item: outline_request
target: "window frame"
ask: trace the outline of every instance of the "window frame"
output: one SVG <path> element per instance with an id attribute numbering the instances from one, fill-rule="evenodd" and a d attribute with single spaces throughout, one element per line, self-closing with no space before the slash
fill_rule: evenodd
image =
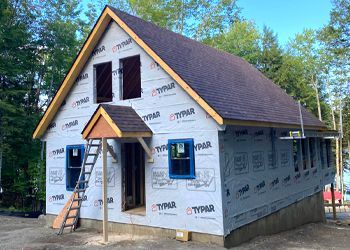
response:
<path id="1" fill-rule="evenodd" d="M 75 181 L 74 187 L 70 187 L 69 183 L 72 181 L 68 180 L 68 169 L 80 169 L 81 172 L 81 170 L 84 158 L 85 152 L 85 146 L 82 144 L 77 144 L 75 145 L 66 145 L 66 164 L 65 168 L 66 172 L 66 190 L 69 191 L 73 191 L 76 185 L 76 183 L 78 180 Z M 77 149 L 81 150 L 81 163 L 79 168 L 75 168 L 69 167 L 69 151 L 73 149 Z"/>
<path id="2" fill-rule="evenodd" d="M 196 178 L 195 173 L 195 155 L 194 150 L 195 152 L 194 145 L 194 141 L 192 138 L 189 138 L 185 139 L 168 139 L 168 162 L 169 178 L 172 179 L 194 179 Z M 172 174 L 172 169 L 171 150 L 171 144 L 175 144 L 173 143 L 188 143 L 189 145 L 190 150 L 189 154 L 190 166 L 190 171 L 189 175 L 180 175 Z"/>

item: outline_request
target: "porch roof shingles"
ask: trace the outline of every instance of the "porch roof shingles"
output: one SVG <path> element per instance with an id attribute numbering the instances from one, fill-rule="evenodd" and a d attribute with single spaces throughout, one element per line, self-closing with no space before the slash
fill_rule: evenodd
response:
<path id="1" fill-rule="evenodd" d="M 236 56 L 210 47 L 203 44 L 157 26 L 151 23 L 118 10 L 110 6 L 107 6 L 136 34 L 173 70 L 224 119 L 265 122 L 283 124 L 288 124 L 299 125 L 300 121 L 298 104 L 280 88 L 254 67 L 244 60 Z M 318 120 L 313 114 L 302 108 L 304 125 L 322 128 L 326 128 L 325 124 Z"/>
<path id="2" fill-rule="evenodd" d="M 100 104 L 99 108 L 100 107 L 101 107 L 106 111 L 109 116 L 121 131 L 122 132 L 152 132 L 151 130 L 145 123 L 132 107 L 126 106 L 111 105 L 105 104 Z"/>

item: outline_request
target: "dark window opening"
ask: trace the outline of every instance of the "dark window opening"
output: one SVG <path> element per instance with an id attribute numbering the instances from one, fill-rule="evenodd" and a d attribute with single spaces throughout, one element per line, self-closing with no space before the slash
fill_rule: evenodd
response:
<path id="1" fill-rule="evenodd" d="M 293 140 L 293 146 L 292 144 L 293 150 L 293 154 L 294 168 L 295 172 L 298 172 L 299 171 L 300 157 L 300 147 L 301 141 L 299 140 Z"/>
<path id="2" fill-rule="evenodd" d="M 326 147 L 326 151 L 327 163 L 327 167 L 330 168 L 332 164 L 331 160 L 332 155 L 331 140 L 327 139 L 325 141 Z"/>
<path id="3" fill-rule="evenodd" d="M 315 142 L 315 138 L 309 138 L 309 146 L 310 158 L 310 162 L 311 166 L 309 167 L 313 168 L 316 167 L 316 155 L 315 144 L 316 146 Z"/>
<path id="4" fill-rule="evenodd" d="M 104 63 L 93 66 L 95 67 L 95 73 L 96 93 L 96 103 L 111 102 L 113 97 L 112 96 L 112 64 L 113 63 L 109 62 L 108 63 Z"/>
<path id="5" fill-rule="evenodd" d="M 130 57 L 123 59 L 121 59 L 122 75 L 122 99 L 125 100 L 129 99 L 140 98 L 141 96 L 141 84 L 140 57 L 139 55 L 137 56 Z"/>
<path id="6" fill-rule="evenodd" d="M 322 139 L 320 139 L 319 144 L 320 161 L 320 162 L 323 170 L 325 167 L 325 162 L 326 164 L 325 160 L 324 147 L 324 140 Z"/>
<path id="7" fill-rule="evenodd" d="M 72 146 L 67 146 L 66 149 L 66 189 L 69 191 L 73 191 L 75 187 L 79 177 L 83 160 L 84 154 L 84 146 L 82 145 L 76 145 Z"/>
<path id="8" fill-rule="evenodd" d="M 191 179 L 195 178 L 194 151 L 194 146 L 193 139 L 180 139 L 176 140 L 168 140 L 168 146 L 169 174 L 170 178 L 185 179 Z"/>
<path id="9" fill-rule="evenodd" d="M 307 139 L 303 139 L 301 143 L 302 145 L 301 144 L 302 152 L 302 158 L 303 170 L 306 170 L 308 166 L 307 167 L 308 161 L 308 141 Z"/>

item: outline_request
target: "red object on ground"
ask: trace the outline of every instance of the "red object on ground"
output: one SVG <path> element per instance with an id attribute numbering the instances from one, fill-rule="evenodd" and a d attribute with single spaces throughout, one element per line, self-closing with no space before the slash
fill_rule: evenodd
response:
<path id="1" fill-rule="evenodd" d="M 332 201 L 332 196 L 330 191 L 326 191 L 328 192 L 323 192 L 323 195 L 324 201 L 328 201 L 330 204 Z M 337 202 L 340 200 L 342 200 L 342 196 L 341 192 L 337 191 L 334 191 L 335 199 L 336 203 Z"/>

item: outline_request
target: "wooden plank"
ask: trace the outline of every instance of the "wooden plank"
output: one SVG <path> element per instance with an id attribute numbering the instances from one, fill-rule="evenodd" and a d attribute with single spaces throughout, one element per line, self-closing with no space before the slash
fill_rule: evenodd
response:
<path id="1" fill-rule="evenodd" d="M 54 229 L 60 229 L 65 216 L 70 205 L 71 201 L 74 197 L 74 195 L 73 193 L 66 203 L 63 208 L 57 216 L 54 221 L 52 227 Z M 75 214 L 79 211 L 77 210 L 72 210 L 71 212 L 70 210 L 69 216 L 77 215 Z M 69 220 L 68 218 L 66 224 L 70 224 L 74 222 L 74 218 L 70 218 Z M 74 201 L 72 207 L 78 206 L 78 201 Z M 78 194 L 75 194 L 75 198 L 78 198 Z"/>
<path id="2" fill-rule="evenodd" d="M 107 193 L 107 140 L 106 138 L 102 138 L 102 184 L 103 208 L 103 242 L 106 243 L 108 242 L 108 212 Z"/>

